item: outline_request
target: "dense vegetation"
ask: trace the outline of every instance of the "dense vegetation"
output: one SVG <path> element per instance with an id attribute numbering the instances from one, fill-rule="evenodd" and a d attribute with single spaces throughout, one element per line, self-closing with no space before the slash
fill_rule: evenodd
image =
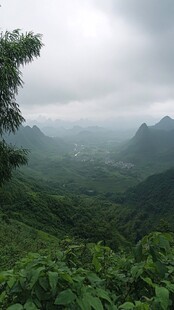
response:
<path id="1" fill-rule="evenodd" d="M 33 179 L 27 180 L 20 174 L 14 179 L 0 190 L 1 204 L 2 220 L 6 221 L 8 219 L 8 225 L 10 225 L 12 221 L 17 221 L 38 230 L 41 230 L 58 238 L 61 238 L 65 235 L 73 236 L 77 238 L 95 242 L 101 240 L 105 240 L 106 243 L 115 249 L 119 247 L 120 244 L 125 244 L 127 243 L 122 236 L 118 233 L 114 220 L 112 224 L 110 212 L 112 208 L 113 204 L 108 201 L 88 196 L 70 194 L 66 190 L 51 183 L 40 182 L 40 184 Z M 12 244 L 9 239 L 9 244 Z"/>
<path id="2" fill-rule="evenodd" d="M 64 240 L 52 259 L 48 256 L 43 256 L 36 254 L 30 255 L 16 264 L 13 270 L 0 273 L 0 299 L 1 309 L 22 309 L 83 309 L 81 310 L 92 309 L 98 310 L 107 309 L 135 309 L 140 310 L 157 309 L 162 310 L 173 309 L 174 303 L 174 289 L 173 278 L 174 268 L 173 264 L 174 258 L 173 237 L 168 234 L 154 233 L 145 237 L 138 243 L 133 252 L 116 254 L 107 247 L 100 243 L 96 244 L 79 244 L 73 245 L 70 240 Z"/>
<path id="3" fill-rule="evenodd" d="M 24 120 L 15 97 L 18 93 L 18 88 L 23 85 L 22 75 L 20 67 L 32 61 L 36 57 L 40 56 L 40 50 L 42 46 L 41 37 L 39 34 L 35 35 L 31 32 L 24 34 L 17 30 L 10 32 L 0 33 L 0 64 L 1 68 L 0 73 L 0 185 L 2 185 L 5 180 L 9 180 L 13 169 L 27 163 L 27 159 L 26 154 L 26 150 L 21 149 L 17 149 L 12 146 L 7 144 L 2 135 L 5 133 L 15 133 Z"/>

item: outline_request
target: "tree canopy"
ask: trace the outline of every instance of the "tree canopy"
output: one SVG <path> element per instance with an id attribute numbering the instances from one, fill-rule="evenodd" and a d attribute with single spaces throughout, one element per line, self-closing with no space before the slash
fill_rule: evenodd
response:
<path id="1" fill-rule="evenodd" d="M 14 134 L 24 120 L 15 97 L 18 93 L 18 88 L 23 86 L 22 74 L 20 67 L 28 63 L 32 62 L 35 57 L 39 57 L 42 45 L 41 35 L 30 32 L 24 34 L 18 29 L 11 32 L 6 31 L 5 33 L 1 32 L 0 37 L 0 136 L 1 134 L 0 142 L 0 185 L 2 185 L 5 180 L 10 180 L 12 169 L 18 167 L 18 166 L 27 162 L 26 154 L 26 150 L 20 149 L 14 149 L 14 147 L 7 145 L 4 139 L 3 134 L 13 132 Z"/>

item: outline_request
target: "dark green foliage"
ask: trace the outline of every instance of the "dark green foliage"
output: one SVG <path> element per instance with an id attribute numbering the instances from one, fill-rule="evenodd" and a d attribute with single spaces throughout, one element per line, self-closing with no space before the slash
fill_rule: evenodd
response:
<path id="1" fill-rule="evenodd" d="M 113 218 L 115 218 L 115 222 L 120 233 L 126 237 L 136 241 L 146 234 L 157 229 L 164 232 L 174 231 L 174 211 L 173 207 L 174 195 L 174 169 L 171 169 L 163 173 L 151 176 L 144 181 L 139 184 L 121 195 L 116 195 L 112 197 L 112 201 L 119 203 L 118 207 L 113 209 Z"/>
<path id="2" fill-rule="evenodd" d="M 7 145 L 5 141 L 3 140 L 4 141 L 0 141 L 0 187 L 5 181 L 9 181 L 11 179 L 12 173 L 12 169 L 19 167 L 21 165 L 25 165 L 27 162 L 27 158 L 26 156 L 28 152 L 24 149 L 16 149 L 12 146 Z"/>
<path id="3" fill-rule="evenodd" d="M 8 269 L 13 267 L 16 262 L 17 261 L 28 254 L 30 252 L 38 252 L 44 254 L 48 253 L 50 254 L 55 252 L 55 250 L 59 243 L 58 239 L 48 234 L 41 231 L 37 230 L 18 221 L 14 220 L 10 217 L 10 212 L 6 214 L 0 214 L 0 237 L 1 235 L 0 242 L 0 270 Z"/>
<path id="4" fill-rule="evenodd" d="M 25 34 L 21 34 L 19 30 L 15 30 L 11 32 L 0 33 L 0 135 L 6 132 L 15 132 L 24 120 L 21 114 L 18 103 L 17 103 L 15 98 L 18 93 L 18 88 L 22 86 L 23 82 L 21 78 L 22 75 L 20 70 L 20 66 L 28 63 L 32 61 L 36 57 L 40 56 L 40 50 L 42 46 L 41 39 L 41 35 L 35 35 L 31 32 Z M 0 141 L 0 174 L 1 180 L 0 185 L 10 178 L 12 169 L 22 164 L 26 163 L 26 154 L 25 150 L 14 150 L 11 146 L 7 146 L 3 141 Z"/>
<path id="5" fill-rule="evenodd" d="M 18 88 L 22 86 L 23 82 L 21 76 L 20 66 L 26 64 L 30 62 L 36 57 L 40 56 L 40 50 L 42 46 L 41 39 L 41 35 L 35 35 L 31 32 L 25 34 L 21 34 L 19 30 L 14 30 L 13 32 L 9 32 L 1 33 L 0 38 L 0 63 L 1 67 L 0 80 L 0 133 L 7 132 L 14 132 L 24 120 L 19 109 L 19 107 L 15 100 L 15 96 L 16 96 L 18 92 Z"/>
<path id="6" fill-rule="evenodd" d="M 60 239 L 67 235 L 72 236 L 77 239 L 83 240 L 86 242 L 97 242 L 101 240 L 111 247 L 116 250 L 129 245 L 128 241 L 119 233 L 115 224 L 112 211 L 114 207 L 111 203 L 97 199 L 93 200 L 93 197 L 76 196 L 66 192 L 66 190 L 51 183 L 37 182 L 34 179 L 26 180 L 18 172 L 18 179 L 13 179 L 7 184 L 0 189 L 0 210 L 5 218 L 8 218 L 9 221 L 17 221 L 33 228 L 50 234 Z M 1 264 L 9 263 L 7 262 L 14 258 L 9 255 L 7 259 L 1 257 Z M 13 247 L 13 243 L 7 233 L 6 243 Z M 30 241 L 32 246 L 33 241 L 31 237 Z M 0 251 L 2 246 L 0 243 Z"/>
<path id="7" fill-rule="evenodd" d="M 0 302 L 2 310 L 9 309 L 62 309 L 101 310 L 105 309 L 159 310 L 172 310 L 174 306 L 174 288 L 173 281 L 174 265 L 173 267 L 174 256 L 173 239 L 171 235 L 157 232 L 144 237 L 137 245 L 132 253 L 123 253 L 116 254 L 107 247 L 101 245 L 101 243 L 84 245 L 80 244 L 73 245 L 70 240 L 64 241 L 67 242 L 66 247 L 57 249 L 57 253 L 53 261 L 49 256 L 43 256 L 36 254 L 30 255 L 16 264 L 15 269 L 0 273 Z"/>

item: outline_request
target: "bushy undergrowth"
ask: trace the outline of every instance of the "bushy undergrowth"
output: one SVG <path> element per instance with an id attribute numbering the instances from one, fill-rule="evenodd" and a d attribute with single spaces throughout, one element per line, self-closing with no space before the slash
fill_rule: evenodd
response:
<path id="1" fill-rule="evenodd" d="M 144 237 L 130 253 L 120 252 L 116 254 L 108 247 L 104 246 L 100 243 L 96 244 L 72 244 L 71 240 L 64 240 L 61 245 L 54 258 L 37 254 L 31 254 L 16 264 L 13 270 L 5 271 L 0 273 L 0 308 L 9 310 L 64 309 L 100 310 L 105 309 L 126 309 L 149 310 L 147 309 L 161 310 L 174 309 L 174 257 L 173 238 L 170 234 L 157 232 Z"/>

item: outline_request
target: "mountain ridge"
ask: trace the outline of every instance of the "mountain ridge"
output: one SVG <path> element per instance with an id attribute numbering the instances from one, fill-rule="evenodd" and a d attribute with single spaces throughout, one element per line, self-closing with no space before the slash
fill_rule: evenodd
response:
<path id="1" fill-rule="evenodd" d="M 120 152 L 119 156 L 125 160 L 129 160 L 133 161 L 133 163 L 137 164 L 142 163 L 144 164 L 148 162 L 155 165 L 161 164 L 165 164 L 165 169 L 169 168 L 174 165 L 174 156 L 173 158 L 174 150 L 174 120 L 169 117 L 170 116 L 166 116 L 159 121 L 159 122 L 152 126 L 147 126 L 146 122 L 140 126 L 133 138 L 128 141 L 124 146 L 124 147 Z"/>
<path id="2" fill-rule="evenodd" d="M 4 139 L 5 139 L 7 143 L 14 145 L 16 147 L 20 147 L 28 149 L 30 151 L 40 153 L 41 155 L 49 153 L 56 152 L 61 154 L 68 151 L 69 150 L 69 146 L 60 138 L 54 138 L 46 136 L 40 129 L 39 127 L 35 125 L 32 127 L 28 126 L 21 126 L 15 133 L 15 134 L 12 133 L 8 135 L 4 135 Z"/>

